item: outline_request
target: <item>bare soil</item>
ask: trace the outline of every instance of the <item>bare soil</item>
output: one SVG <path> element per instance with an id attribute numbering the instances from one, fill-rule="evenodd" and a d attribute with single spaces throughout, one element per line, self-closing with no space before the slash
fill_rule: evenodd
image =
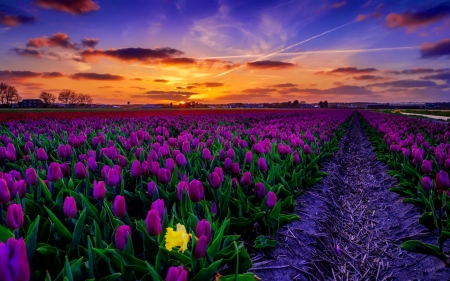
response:
<path id="1" fill-rule="evenodd" d="M 421 212 L 415 207 L 401 202 L 403 198 L 387 189 L 396 185 L 396 180 L 386 174 L 387 166 L 378 160 L 363 129 L 359 115 L 355 113 L 352 117 L 349 128 L 340 143 L 339 149 L 325 165 L 323 170 L 330 175 L 297 198 L 297 213 L 301 219 L 282 228 L 275 238 L 280 245 L 274 250 L 251 250 L 255 266 L 250 270 L 263 280 L 439 280 L 450 280 L 450 269 L 445 267 L 442 262 L 433 257 L 403 251 L 399 246 L 405 241 L 415 239 L 434 244 L 437 237 L 435 233 L 430 233 L 417 222 Z"/>

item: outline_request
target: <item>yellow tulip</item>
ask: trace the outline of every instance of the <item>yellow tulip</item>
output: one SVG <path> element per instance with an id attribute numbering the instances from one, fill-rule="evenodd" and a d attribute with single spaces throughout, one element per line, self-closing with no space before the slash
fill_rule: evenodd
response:
<path id="1" fill-rule="evenodd" d="M 170 227 L 167 228 L 167 231 L 165 237 L 166 242 L 165 245 L 166 249 L 170 251 L 175 247 L 180 247 L 179 251 L 183 252 L 187 249 L 187 245 L 189 242 L 192 234 L 188 234 L 184 225 L 178 224 L 176 226 L 176 230 Z"/>

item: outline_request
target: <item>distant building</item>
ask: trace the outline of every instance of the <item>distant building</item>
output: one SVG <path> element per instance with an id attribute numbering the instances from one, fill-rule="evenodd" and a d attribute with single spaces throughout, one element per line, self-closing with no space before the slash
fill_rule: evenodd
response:
<path id="1" fill-rule="evenodd" d="M 424 103 L 374 103 L 372 104 L 368 104 L 366 105 L 366 109 L 426 109 L 426 104 Z"/>
<path id="2" fill-rule="evenodd" d="M 25 99 L 20 102 L 18 102 L 18 107 L 23 108 L 32 108 L 43 107 L 44 104 L 41 99 Z"/>
<path id="3" fill-rule="evenodd" d="M 425 103 L 426 110 L 427 109 L 450 109 L 450 102 L 443 102 L 439 103 Z"/>

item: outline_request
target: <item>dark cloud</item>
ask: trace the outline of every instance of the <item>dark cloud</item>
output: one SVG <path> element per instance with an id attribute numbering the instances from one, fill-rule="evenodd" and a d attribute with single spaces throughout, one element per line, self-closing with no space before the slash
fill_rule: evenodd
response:
<path id="1" fill-rule="evenodd" d="M 266 60 L 262 61 L 250 62 L 246 63 L 247 67 L 251 68 L 252 69 L 283 69 L 290 68 L 295 66 L 295 64 L 291 63 L 290 63 L 279 61 Z"/>
<path id="2" fill-rule="evenodd" d="M 191 97 L 191 96 L 197 94 L 193 92 L 181 91 L 162 91 L 152 90 L 154 91 L 149 91 L 144 94 L 138 95 L 131 95 L 131 97 L 138 98 L 149 98 L 153 100 L 158 100 L 181 101 L 185 101 Z"/>
<path id="3" fill-rule="evenodd" d="M 19 80 L 25 79 L 36 78 L 41 76 L 41 73 L 37 72 L 27 71 L 16 71 L 2 70 L 4 71 L 0 71 L 0 79 L 11 80 L 9 79 L 14 80 L 16 79 Z"/>
<path id="4" fill-rule="evenodd" d="M 203 85 L 208 88 L 215 87 L 220 87 L 225 85 L 224 83 L 214 82 L 206 82 L 201 85 Z"/>
<path id="5" fill-rule="evenodd" d="M 285 83 L 281 84 L 277 84 L 270 86 L 272 87 L 279 88 L 292 87 L 296 87 L 297 85 L 298 84 L 288 83 Z"/>
<path id="6" fill-rule="evenodd" d="M 415 30 L 418 26 L 427 26 L 433 23 L 437 22 L 446 17 L 450 14 L 450 3 L 442 3 L 428 9 L 415 12 L 407 11 L 401 14 L 393 13 L 389 14 L 386 18 L 385 25 L 390 28 L 401 28 L 399 27 L 407 28 L 411 31 Z"/>
<path id="7" fill-rule="evenodd" d="M 173 66 L 196 65 L 197 61 L 195 59 L 191 58 L 166 58 L 161 60 L 158 62 L 164 65 Z"/>
<path id="8" fill-rule="evenodd" d="M 336 75 L 334 74 L 355 74 L 368 73 L 377 72 L 378 70 L 374 68 L 369 68 L 359 69 L 356 67 L 340 67 L 342 68 L 337 68 L 327 72 L 323 71 L 317 72 L 314 74 Z"/>
<path id="9" fill-rule="evenodd" d="M 85 38 L 81 40 L 81 43 L 83 47 L 90 48 L 95 48 L 95 46 L 99 43 L 99 39 L 95 38 Z"/>
<path id="10" fill-rule="evenodd" d="M 70 39 L 67 34 L 59 32 L 49 37 L 45 36 L 38 38 L 34 38 L 29 40 L 27 44 L 27 47 L 41 48 L 42 47 L 59 47 L 69 49 L 73 49 L 77 50 L 78 48 L 76 45 L 70 42 Z"/>
<path id="11" fill-rule="evenodd" d="M 371 95 L 372 91 L 363 86 L 362 86 L 340 85 L 342 86 L 339 86 L 327 89 L 306 88 L 304 89 L 295 88 L 291 88 L 285 91 L 285 93 L 302 93 L 309 94 L 332 95 Z"/>
<path id="12" fill-rule="evenodd" d="M 359 76 L 353 76 L 352 78 L 355 80 L 370 80 L 374 81 L 379 80 L 384 80 L 388 78 L 380 76 L 372 75 L 361 75 Z"/>
<path id="13" fill-rule="evenodd" d="M 35 22 L 37 20 L 33 17 L 26 16 L 20 15 L 8 15 L 2 14 L 0 11 L 0 23 L 9 27 L 15 27 L 19 25 L 26 24 L 31 24 Z"/>
<path id="14" fill-rule="evenodd" d="M 79 15 L 98 10 L 99 6 L 91 0 L 35 0 L 35 4 L 43 8 L 52 9 L 58 11 L 67 12 L 73 15 Z"/>
<path id="15" fill-rule="evenodd" d="M 41 75 L 42 78 L 57 78 L 64 77 L 65 75 L 59 72 L 43 72 Z"/>
<path id="16" fill-rule="evenodd" d="M 69 78 L 76 80 L 94 80 L 113 81 L 117 81 L 124 80 L 124 78 L 123 76 L 107 74 L 91 73 L 74 73 L 76 74 L 69 75 Z"/>
<path id="17" fill-rule="evenodd" d="M 436 43 L 424 43 L 421 47 L 421 57 L 424 58 L 430 58 L 446 56 L 450 56 L 450 38 L 448 39 L 444 39 Z"/>
<path id="18" fill-rule="evenodd" d="M 189 85 L 185 87 L 187 88 L 185 89 L 191 89 L 198 88 L 196 86 Z"/>
<path id="19" fill-rule="evenodd" d="M 345 0 L 338 2 L 330 5 L 330 8 L 336 9 L 342 7 L 346 4 L 346 0 Z"/>
<path id="20" fill-rule="evenodd" d="M 143 79 L 141 78 L 133 78 L 129 80 L 136 81 L 143 81 Z"/>
<path id="21" fill-rule="evenodd" d="M 42 58 L 41 54 L 38 50 L 27 48 L 14 48 L 10 51 L 18 55 L 23 56 L 38 58 Z"/>
<path id="22" fill-rule="evenodd" d="M 437 84 L 436 83 L 432 81 L 414 80 L 408 79 L 410 80 L 399 80 L 387 82 L 380 83 L 376 83 L 367 85 L 367 87 L 380 87 L 387 88 L 385 87 L 402 88 L 419 88 L 436 86 Z"/>
<path id="23" fill-rule="evenodd" d="M 96 88 L 105 89 L 116 88 L 112 86 L 101 86 Z"/>
<path id="24" fill-rule="evenodd" d="M 420 77 L 420 79 L 429 80 L 446 80 L 449 85 L 450 83 L 450 72 L 445 72 L 447 73 L 442 73 L 430 75 L 425 75 L 427 76 Z"/>
<path id="25" fill-rule="evenodd" d="M 170 80 L 160 79 L 155 79 L 154 82 L 161 83 L 168 83 L 169 81 Z"/>
<path id="26" fill-rule="evenodd" d="M 167 47 L 163 48 L 148 49 L 142 48 L 124 48 L 120 49 L 98 50 L 85 50 L 80 53 L 82 60 L 89 60 L 96 59 L 102 57 L 110 58 L 115 59 L 126 62 L 154 62 L 155 60 L 159 60 L 171 58 L 171 57 L 184 54 L 183 52 L 178 50 Z"/>
<path id="27" fill-rule="evenodd" d="M 176 89 L 179 90 L 186 89 L 184 87 L 178 86 L 177 85 Z"/>
<path id="28" fill-rule="evenodd" d="M 339 82 L 333 82 L 334 85 L 339 86 L 343 85 L 345 83 Z"/>
<path id="29" fill-rule="evenodd" d="M 253 94 L 266 94 L 268 93 L 277 91 L 276 89 L 270 88 L 249 88 L 251 89 L 246 89 L 241 91 L 242 93 Z"/>

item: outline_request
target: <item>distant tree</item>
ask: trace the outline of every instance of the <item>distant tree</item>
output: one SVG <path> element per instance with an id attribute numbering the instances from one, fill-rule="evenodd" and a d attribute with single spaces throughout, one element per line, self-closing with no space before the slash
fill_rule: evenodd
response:
<path id="1" fill-rule="evenodd" d="M 328 108 L 329 106 L 328 101 L 325 100 L 323 103 L 323 108 Z"/>
<path id="2" fill-rule="evenodd" d="M 43 101 L 46 106 L 48 106 L 55 102 L 56 100 L 56 96 L 51 93 L 45 92 L 41 92 L 41 95 L 40 93 L 39 98 Z"/>
<path id="3" fill-rule="evenodd" d="M 93 101 L 92 97 L 88 94 L 84 94 L 80 93 L 81 94 L 77 94 L 76 104 L 77 103 L 79 105 L 86 106 L 84 105 L 89 105 L 93 103 Z"/>
<path id="4" fill-rule="evenodd" d="M 295 101 L 291 104 L 294 106 L 298 106 L 299 105 L 299 101 L 297 100 L 293 100 Z"/>
<path id="5" fill-rule="evenodd" d="M 74 95 L 75 93 L 69 90 L 64 90 L 59 93 L 58 100 L 63 103 L 67 106 L 69 103 L 71 96 L 72 92 Z"/>
<path id="6" fill-rule="evenodd" d="M 16 88 L 12 86 L 6 86 L 4 93 L 6 104 L 11 105 L 12 103 L 16 103 L 22 100 Z"/>
<path id="7" fill-rule="evenodd" d="M 291 107 L 292 106 L 292 102 L 290 101 L 288 101 L 287 104 L 288 107 Z"/>
<path id="8" fill-rule="evenodd" d="M 320 108 L 323 108 L 323 103 L 321 100 L 318 104 Z"/>

